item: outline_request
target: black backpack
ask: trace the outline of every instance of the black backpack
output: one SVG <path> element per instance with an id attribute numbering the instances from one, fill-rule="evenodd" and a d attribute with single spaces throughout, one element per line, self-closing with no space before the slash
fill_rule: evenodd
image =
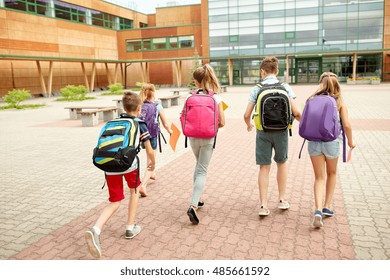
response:
<path id="1" fill-rule="evenodd" d="M 288 129 L 290 130 L 290 136 L 293 119 L 290 98 L 287 91 L 281 82 L 274 84 L 264 84 L 262 83 L 255 85 L 260 88 L 255 106 L 255 112 L 253 116 L 256 128 L 259 130 L 270 131 L 282 131 Z"/>

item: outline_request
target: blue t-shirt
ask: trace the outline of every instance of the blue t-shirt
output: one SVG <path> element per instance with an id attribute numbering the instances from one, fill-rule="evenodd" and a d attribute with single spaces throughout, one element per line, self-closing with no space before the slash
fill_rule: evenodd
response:
<path id="1" fill-rule="evenodd" d="M 254 88 L 253 86 L 248 102 L 251 103 L 256 104 L 257 97 L 260 90 L 260 88 L 256 86 Z M 279 80 L 275 77 L 277 76 L 268 76 L 261 82 L 264 84 L 275 84 L 279 82 Z M 283 85 L 288 93 L 289 96 L 294 99 L 297 97 L 291 87 L 287 84 L 283 84 Z"/>

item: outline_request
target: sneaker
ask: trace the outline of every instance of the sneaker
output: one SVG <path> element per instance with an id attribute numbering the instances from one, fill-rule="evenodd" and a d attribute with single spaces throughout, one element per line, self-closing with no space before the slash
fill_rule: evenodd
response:
<path id="1" fill-rule="evenodd" d="M 323 208 L 322 211 L 323 215 L 330 217 L 333 217 L 334 216 L 334 212 L 327 208 Z"/>
<path id="2" fill-rule="evenodd" d="M 204 201 L 199 201 L 198 203 L 198 207 L 203 207 L 204 205 Z"/>
<path id="3" fill-rule="evenodd" d="M 258 215 L 261 216 L 268 216 L 270 214 L 270 210 L 266 208 L 262 208 L 264 207 L 262 205 Z"/>
<path id="4" fill-rule="evenodd" d="M 287 201 L 283 201 L 281 199 L 278 205 L 278 208 L 284 210 L 290 209 L 289 208 L 290 206 L 288 202 Z"/>
<path id="5" fill-rule="evenodd" d="M 91 229 L 85 232 L 85 238 L 88 248 L 89 251 L 92 256 L 96 258 L 100 258 L 101 256 L 100 237 L 92 227 Z"/>
<path id="6" fill-rule="evenodd" d="M 134 225 L 134 226 L 133 230 L 126 230 L 125 233 L 125 238 L 128 239 L 132 239 L 140 233 L 141 229 L 142 228 L 138 225 Z"/>
<path id="7" fill-rule="evenodd" d="M 323 225 L 322 216 L 322 212 L 318 210 L 316 210 L 314 214 L 313 224 L 312 222 L 313 227 L 317 228 L 321 228 Z"/>
<path id="8" fill-rule="evenodd" d="M 187 211 L 187 215 L 189 216 L 190 221 L 194 224 L 198 224 L 199 222 L 199 220 L 196 213 L 195 209 L 191 206 Z"/>

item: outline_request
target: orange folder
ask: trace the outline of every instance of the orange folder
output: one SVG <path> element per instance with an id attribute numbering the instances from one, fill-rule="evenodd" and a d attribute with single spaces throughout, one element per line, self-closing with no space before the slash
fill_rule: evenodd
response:
<path id="1" fill-rule="evenodd" d="M 224 102 L 222 101 L 223 112 L 224 111 L 228 108 L 228 105 Z"/>
<path id="2" fill-rule="evenodd" d="M 171 126 L 171 128 L 173 132 L 170 137 L 169 143 L 173 151 L 175 151 L 177 142 L 181 133 L 179 129 L 172 123 Z"/>

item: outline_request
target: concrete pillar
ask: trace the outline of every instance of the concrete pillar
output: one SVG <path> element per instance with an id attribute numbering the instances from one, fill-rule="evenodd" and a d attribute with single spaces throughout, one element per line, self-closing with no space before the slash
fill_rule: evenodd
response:
<path id="1" fill-rule="evenodd" d="M 92 25 L 92 14 L 90 9 L 87 9 L 86 12 L 86 24 L 91 25 Z"/>
<path id="2" fill-rule="evenodd" d="M 0 0 L 0 7 L 5 7 L 5 3 L 4 0 Z"/>
<path id="3" fill-rule="evenodd" d="M 55 18 L 55 2 L 54 0 L 50 0 L 48 3 L 48 8 L 46 12 L 46 16 L 50 17 Z"/>
<path id="4" fill-rule="evenodd" d="M 113 28 L 115 30 L 120 30 L 120 22 L 119 17 L 115 17 L 114 19 Z"/>

